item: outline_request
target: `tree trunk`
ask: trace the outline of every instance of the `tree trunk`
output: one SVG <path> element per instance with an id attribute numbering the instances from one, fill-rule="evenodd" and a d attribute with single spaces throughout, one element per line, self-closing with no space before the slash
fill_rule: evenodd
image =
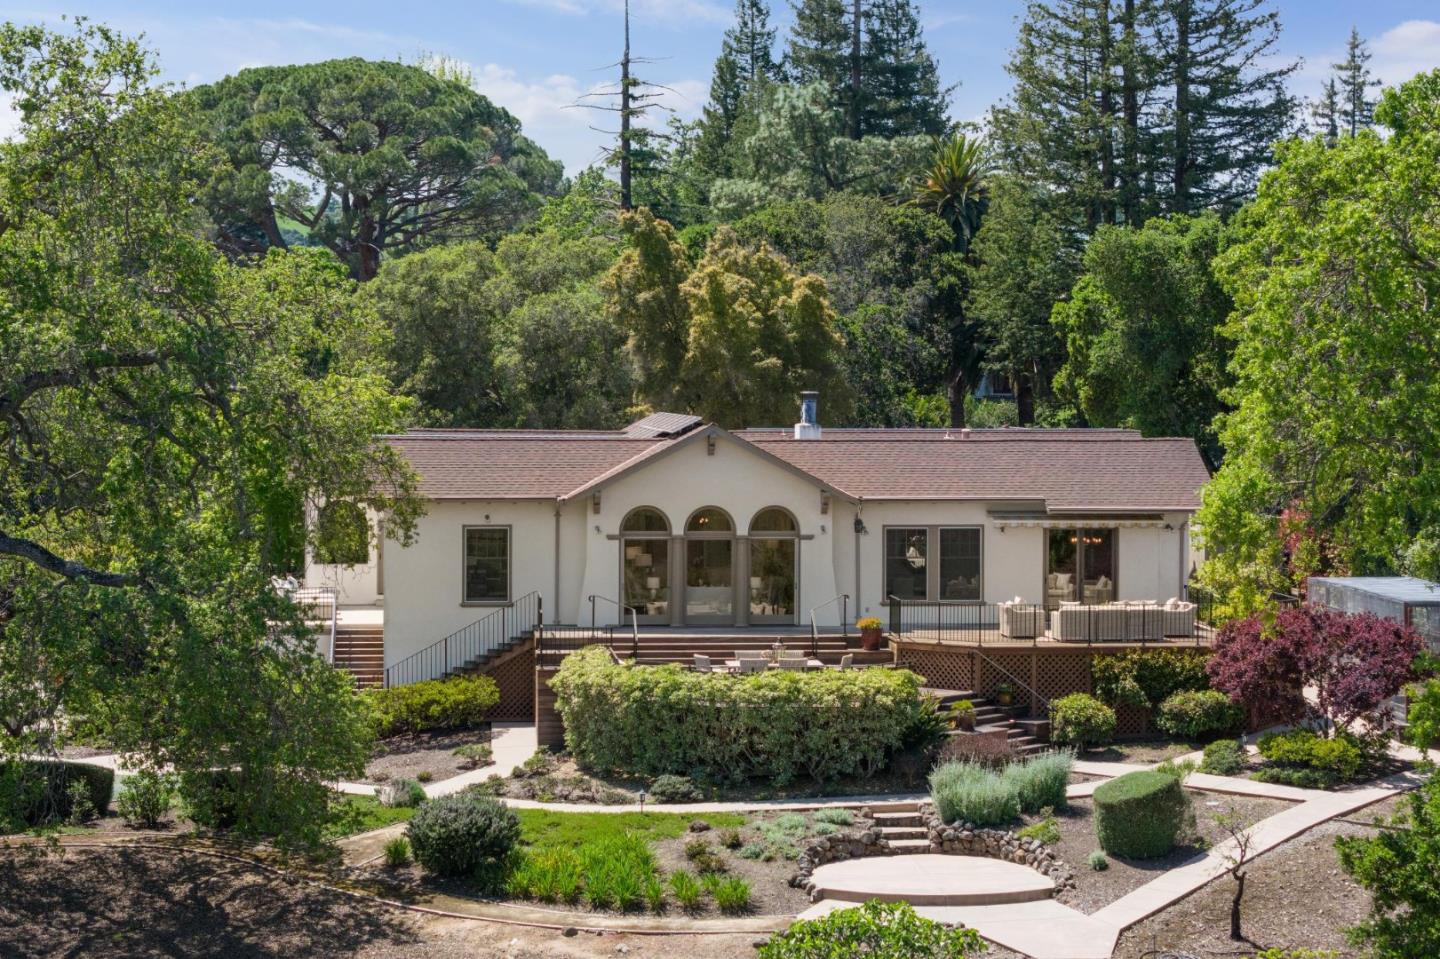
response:
<path id="1" fill-rule="evenodd" d="M 1241 902 L 1244 892 L 1245 876 L 1242 872 L 1236 876 L 1236 884 L 1230 910 L 1230 938 L 1235 941 L 1244 941 L 1244 937 L 1241 931 Z"/>
<path id="2" fill-rule="evenodd" d="M 966 425 L 965 403 L 969 393 L 970 385 L 964 371 L 964 367 L 952 361 L 952 368 L 947 374 L 947 396 L 949 407 L 949 426 L 953 429 L 963 429 Z"/>
<path id="3" fill-rule="evenodd" d="M 1011 374 L 1016 395 L 1018 426 L 1033 426 L 1035 418 L 1033 376 L 1028 370 L 1022 374 Z"/>
<path id="4" fill-rule="evenodd" d="M 1123 27 L 1126 48 L 1122 66 L 1122 91 L 1124 164 L 1122 172 L 1122 211 L 1127 226 L 1138 226 L 1139 217 L 1138 202 L 1140 183 L 1138 148 L 1139 118 L 1137 63 L 1137 35 L 1135 21 L 1135 0 L 1124 0 Z"/>
<path id="5" fill-rule="evenodd" d="M 853 0 L 850 64 L 851 68 L 850 85 L 849 135 L 852 140 L 859 140 L 862 136 L 860 109 L 861 105 L 862 65 L 862 0 Z"/>
<path id="6" fill-rule="evenodd" d="M 377 225 L 373 217 L 366 213 L 362 213 L 358 223 L 356 251 L 356 278 L 363 283 L 377 276 L 380 262 L 380 249 Z M 356 203 L 358 209 L 360 204 Z"/>
<path id="7" fill-rule="evenodd" d="M 1191 0 L 1177 0 L 1175 11 L 1176 40 L 1174 74 L 1174 102 L 1175 124 L 1172 166 L 1173 212 L 1188 213 L 1189 197 L 1190 110 L 1190 48 Z"/>
<path id="8" fill-rule="evenodd" d="M 1099 79 L 1100 165 L 1102 193 L 1099 206 L 1100 222 L 1114 223 L 1115 168 L 1114 157 L 1114 110 L 1111 72 L 1114 56 L 1109 10 L 1110 0 L 1102 0 L 1097 6 L 1097 23 L 1099 50 Z"/>

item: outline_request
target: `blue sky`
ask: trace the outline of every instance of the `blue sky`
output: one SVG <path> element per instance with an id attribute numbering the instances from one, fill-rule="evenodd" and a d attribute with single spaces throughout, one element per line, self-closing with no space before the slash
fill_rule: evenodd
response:
<path id="1" fill-rule="evenodd" d="M 225 5 L 161 0 L 73 0 L 64 6 L 0 7 L 4 20 L 57 22 L 61 14 L 83 14 L 133 33 L 143 32 L 159 56 L 165 79 L 190 85 L 212 81 L 246 66 L 303 62 L 353 55 L 413 60 L 423 52 L 442 53 L 470 64 L 480 90 L 521 118 L 527 132 L 573 172 L 597 158 L 603 137 L 587 128 L 599 115 L 566 107 L 582 94 L 603 85 L 621 48 L 620 0 L 471 0 L 278 2 L 267 0 Z M 1440 4 L 1433 0 L 1276 0 L 1284 25 L 1283 56 L 1306 61 L 1295 82 L 1298 94 L 1313 95 L 1330 62 L 1340 56 L 1352 22 L 1370 40 L 1377 74 L 1389 83 L 1440 65 Z M 951 116 L 976 120 L 1010 88 L 1004 68 L 1023 0 L 920 0 L 928 40 L 947 82 L 958 83 Z M 704 102 L 712 63 L 733 10 L 733 0 L 632 0 L 633 52 L 658 58 L 645 69 L 647 77 L 672 88 L 668 103 L 683 116 L 695 116 Z M 771 0 L 782 35 L 789 20 L 788 0 Z"/>

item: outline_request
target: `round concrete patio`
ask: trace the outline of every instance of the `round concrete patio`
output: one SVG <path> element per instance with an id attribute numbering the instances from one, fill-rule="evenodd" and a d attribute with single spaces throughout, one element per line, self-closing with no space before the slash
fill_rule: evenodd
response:
<path id="1" fill-rule="evenodd" d="M 1044 900 L 1052 897 L 1054 884 L 1051 879 L 1026 866 L 985 857 L 922 854 L 858 858 L 827 864 L 816 869 L 811 878 L 819 898 L 852 902 L 863 902 L 873 899 L 931 906 L 994 905 Z"/>

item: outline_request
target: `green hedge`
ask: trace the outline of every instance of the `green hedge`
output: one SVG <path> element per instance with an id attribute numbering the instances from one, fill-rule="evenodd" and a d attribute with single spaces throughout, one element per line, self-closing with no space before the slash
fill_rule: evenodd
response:
<path id="1" fill-rule="evenodd" d="M 1138 771 L 1118 777 L 1099 786 L 1094 793 L 1098 838 L 1101 846 L 1108 854 L 1129 858 L 1143 859 L 1163 856 L 1171 851 L 1185 818 L 1186 802 L 1180 779 L 1162 772 Z"/>
<path id="2" fill-rule="evenodd" d="M 114 785 L 114 770 L 94 764 L 39 760 L 0 761 L 0 830 L 50 825 L 66 821 L 72 814 L 72 783 L 83 782 L 94 810 L 103 814 L 110 802 Z"/>
<path id="3" fill-rule="evenodd" d="M 1050 705 L 1051 741 L 1058 744 L 1074 746 L 1082 750 L 1108 743 L 1114 738 L 1117 720 L 1114 710 L 1094 697 L 1084 693 L 1073 693 L 1052 701 Z"/>
<path id="4" fill-rule="evenodd" d="M 1208 690 L 1209 683 L 1206 667 L 1209 660 L 1209 654 L 1196 650 L 1132 650 L 1120 654 L 1095 657 L 1092 662 L 1093 687 L 1096 696 L 1106 704 L 1155 709 L 1176 692 Z"/>
<path id="5" fill-rule="evenodd" d="M 652 777 L 671 772 L 737 781 L 760 778 L 783 784 L 807 774 L 820 782 L 846 776 L 869 776 L 881 770 L 898 750 L 921 705 L 919 677 L 907 670 L 873 669 L 800 673 L 776 670 L 749 676 L 695 673 L 674 665 L 650 667 L 617 666 L 604 648 L 590 647 L 568 656 L 550 683 L 557 695 L 556 708 L 564 722 L 567 745 L 579 764 L 589 769 Z"/>
<path id="6" fill-rule="evenodd" d="M 1187 740 L 1206 740 L 1233 734 L 1241 728 L 1244 716 L 1241 707 L 1231 702 L 1227 694 L 1214 690 L 1186 691 L 1174 693 L 1162 702 L 1156 714 L 1155 723 L 1160 730 L 1172 736 Z"/>
<path id="7" fill-rule="evenodd" d="M 370 707 L 376 734 L 381 737 L 402 734 L 473 727 L 483 722 L 500 700 L 499 688 L 490 676 L 476 675 L 426 681 L 389 688 L 368 690 L 362 694 Z"/>

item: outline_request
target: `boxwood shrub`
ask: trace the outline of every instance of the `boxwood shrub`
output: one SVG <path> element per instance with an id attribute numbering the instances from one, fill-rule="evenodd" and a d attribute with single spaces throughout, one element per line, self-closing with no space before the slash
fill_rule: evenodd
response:
<path id="1" fill-rule="evenodd" d="M 1270 763 L 1255 775 L 1263 781 L 1282 783 L 1305 788 L 1333 788 L 1341 783 L 1356 779 L 1365 767 L 1365 752 L 1358 741 L 1342 734 L 1333 738 L 1323 737 L 1310 730 L 1297 729 L 1263 736 L 1258 741 L 1259 752 Z"/>
<path id="2" fill-rule="evenodd" d="M 1184 822 L 1187 805 L 1179 777 L 1156 771 L 1138 771 L 1118 777 L 1099 786 L 1094 792 L 1098 839 L 1103 850 L 1111 855 L 1139 859 L 1160 857 L 1169 853 Z"/>
<path id="3" fill-rule="evenodd" d="M 746 676 L 689 672 L 675 665 L 644 667 L 618 666 L 603 647 L 590 647 L 568 656 L 551 681 L 569 748 L 578 763 L 589 770 L 653 777 L 668 773 L 700 775 L 719 780 L 765 779 L 781 785 L 806 774 L 820 782 L 848 776 L 870 776 L 884 768 L 900 747 L 921 705 L 919 677 L 907 670 L 775 671 Z"/>
<path id="4" fill-rule="evenodd" d="M 1114 710 L 1094 697 L 1084 693 L 1074 693 L 1054 700 L 1050 705 L 1051 740 L 1057 744 L 1070 745 L 1083 749 L 1108 743 L 1113 739 L 1117 722 Z"/>
<path id="5" fill-rule="evenodd" d="M 1245 748 L 1238 740 L 1220 739 L 1207 745 L 1204 749 L 1200 771 L 1204 773 L 1223 776 L 1233 776 L 1243 771 L 1247 763 Z"/>
<path id="6" fill-rule="evenodd" d="M 520 835 L 520 824 L 517 816 L 498 800 L 469 791 L 463 791 L 430 800 L 419 808 L 407 827 L 407 835 L 416 860 L 433 874 L 448 877 L 470 876 L 505 859 L 512 851 Z"/>
<path id="7" fill-rule="evenodd" d="M 65 822 L 71 818 L 76 795 L 85 795 L 94 811 L 103 813 L 110 803 L 114 785 L 114 770 L 94 764 L 40 760 L 0 761 L 0 829 L 42 826 Z"/>
<path id="8" fill-rule="evenodd" d="M 1227 694 L 1214 690 L 1182 691 L 1173 694 L 1162 702 L 1155 716 L 1156 727 L 1169 735 L 1186 740 L 1208 740 L 1233 734 L 1239 729 L 1243 720 L 1243 712 L 1240 706 L 1231 702 Z"/>
<path id="9" fill-rule="evenodd" d="M 401 734 L 472 727 L 482 723 L 500 699 L 498 686 L 490 676 L 477 675 L 425 681 L 402 686 L 368 690 L 363 695 L 370 708 L 376 733 L 380 738 Z"/>

